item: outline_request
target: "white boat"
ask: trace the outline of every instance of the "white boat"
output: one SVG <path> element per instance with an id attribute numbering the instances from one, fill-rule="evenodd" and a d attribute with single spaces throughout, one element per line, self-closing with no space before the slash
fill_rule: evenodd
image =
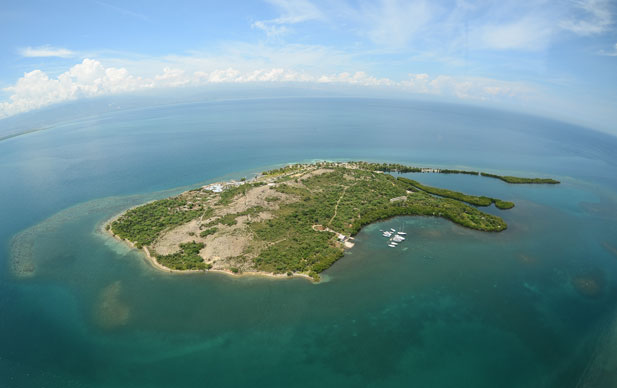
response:
<path id="1" fill-rule="evenodd" d="M 404 236 L 408 233 L 404 232 L 399 232 L 401 231 L 397 232 L 398 235 Z"/>
<path id="2" fill-rule="evenodd" d="M 387 245 L 390 247 L 396 247 L 396 245 L 390 244 Z"/>
<path id="3" fill-rule="evenodd" d="M 392 232 L 396 232 L 396 230 L 392 228 L 390 229 Z"/>
<path id="4" fill-rule="evenodd" d="M 391 237 L 392 235 L 392 233 L 387 231 L 383 233 L 383 236 L 386 237 Z"/>
<path id="5" fill-rule="evenodd" d="M 401 242 L 405 240 L 405 238 L 401 236 L 397 235 L 395 235 L 392 239 L 392 241 L 399 242 Z"/>
<path id="6" fill-rule="evenodd" d="M 395 245 L 395 246 L 399 244 L 395 242 L 391 242 L 390 244 Z"/>

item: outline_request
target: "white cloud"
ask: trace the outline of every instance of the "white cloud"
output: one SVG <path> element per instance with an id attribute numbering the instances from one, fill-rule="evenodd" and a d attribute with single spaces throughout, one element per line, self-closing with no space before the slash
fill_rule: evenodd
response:
<path id="1" fill-rule="evenodd" d="M 200 51 L 193 52 L 189 55 L 175 55 L 157 59 L 153 58 L 146 61 L 140 59 L 133 63 L 125 60 L 117 61 L 117 66 L 128 66 L 143 75 L 144 70 L 152 69 L 152 75 L 160 71 L 164 67 L 182 68 L 186 71 L 206 71 L 206 69 L 226 69 L 232 64 L 235 69 L 244 72 L 250 72 L 256 69 L 275 68 L 291 69 L 296 70 L 300 69 L 304 72 L 324 74 L 357 67 L 350 53 L 318 45 L 288 44 L 267 44 L 261 43 L 253 44 L 237 42 L 232 42 L 224 45 L 221 50 L 215 53 Z"/>
<path id="2" fill-rule="evenodd" d="M 613 23 L 613 18 L 611 10 L 611 3 L 607 0 L 575 0 L 573 2 L 575 15 L 561 22 L 560 25 L 562 28 L 583 36 L 595 35 L 603 33 L 609 30 Z"/>
<path id="3" fill-rule="evenodd" d="M 19 49 L 20 55 L 24 57 L 60 57 L 65 58 L 74 56 L 76 54 L 72 51 L 64 48 L 58 48 L 48 45 L 43 46 L 35 47 L 27 47 Z"/>
<path id="4" fill-rule="evenodd" d="M 126 69 L 111 68 L 105 68 L 97 61 L 85 58 L 82 63 L 76 65 L 56 78 L 51 78 L 44 72 L 40 70 L 35 70 L 25 74 L 14 85 L 4 89 L 11 94 L 9 101 L 0 102 L 0 117 L 4 117 L 46 106 L 54 103 L 86 97 L 126 92 L 152 86 L 148 82 L 140 78 L 130 75 Z"/>
<path id="5" fill-rule="evenodd" d="M 268 37 L 275 37 L 280 36 L 289 32 L 289 28 L 283 25 L 277 25 L 271 22 L 267 21 L 255 21 L 251 26 L 251 27 L 259 29 L 265 32 Z"/>
<path id="6" fill-rule="evenodd" d="M 477 37 L 481 47 L 485 48 L 501 50 L 508 50 L 512 49 L 521 50 L 540 50 L 546 48 L 555 29 L 544 20 L 546 19 L 530 16 L 510 22 L 482 26 Z"/>
<path id="7" fill-rule="evenodd" d="M 409 79 L 401 82 L 403 86 L 417 93 L 423 93 L 421 94 L 431 93 L 429 86 L 429 75 L 424 73 L 419 74 L 409 74 Z"/>
<path id="8" fill-rule="evenodd" d="M 472 99 L 483 100 L 504 97 L 512 97 L 525 94 L 530 90 L 519 84 L 484 78 L 458 77 L 439 75 L 433 78 L 426 74 L 410 74 L 409 79 L 402 81 L 394 81 L 388 78 L 378 78 L 361 71 L 326 74 L 299 72 L 279 67 L 253 70 L 239 70 L 231 67 L 220 69 L 187 70 L 175 67 L 165 67 L 162 72 L 151 77 L 143 77 L 130 74 L 126 68 L 105 67 L 98 60 L 86 59 L 55 78 L 50 78 L 48 74 L 40 70 L 29 71 L 13 85 L 4 89 L 10 93 L 9 100 L 0 103 L 0 118 L 40 108 L 52 104 L 81 98 L 129 92 L 147 89 L 198 86 L 219 83 L 253 83 L 257 82 L 272 83 L 289 82 L 300 83 L 340 84 L 370 87 L 388 87 L 407 92 L 451 96 L 463 99 Z"/>
<path id="9" fill-rule="evenodd" d="M 603 33 L 612 30 L 613 24 L 613 0 L 568 0 L 557 2 L 546 0 L 508 0 L 473 2 L 457 0 L 446 5 L 427 0 L 342 0 L 337 2 L 298 0 L 265 0 L 279 11 L 279 17 L 254 22 L 251 27 L 263 30 L 269 37 L 279 37 L 291 31 L 290 25 L 313 20 L 322 21 L 337 26 L 337 32 L 351 33 L 368 39 L 382 48 L 395 49 L 411 48 L 435 51 L 435 43 L 441 44 L 441 51 L 458 48 L 462 45 L 468 45 L 473 48 L 497 50 L 527 50 L 534 51 L 546 49 L 558 34 L 568 31 L 584 36 Z"/>
<path id="10" fill-rule="evenodd" d="M 317 78 L 317 82 L 322 83 L 341 83 L 354 85 L 369 86 L 393 86 L 397 84 L 395 82 L 387 78 L 383 78 L 379 79 L 375 77 L 369 75 L 361 71 L 359 71 L 354 73 L 344 72 L 332 75 L 324 75 Z"/>
<path id="11" fill-rule="evenodd" d="M 531 87 L 520 83 L 504 81 L 489 78 L 479 77 L 457 77 L 446 75 L 439 75 L 432 78 L 427 74 L 409 74 L 409 79 L 400 82 L 400 85 L 407 90 L 417 93 L 456 97 L 460 99 L 485 101 L 503 98 L 514 98 L 525 99 L 534 92 Z"/>
<path id="12" fill-rule="evenodd" d="M 155 76 L 154 79 L 156 85 L 162 87 L 174 87 L 187 85 L 191 80 L 186 74 L 184 70 L 175 68 L 169 68 L 167 67 L 163 69 L 163 73 Z"/>
<path id="13" fill-rule="evenodd" d="M 274 6 L 280 13 L 279 17 L 268 20 L 260 20 L 253 23 L 251 27 L 259 29 L 265 32 L 268 37 L 276 37 L 287 33 L 291 31 L 286 25 L 294 24 L 314 20 L 324 20 L 325 17 L 318 7 L 308 0 L 267 0 L 267 2 Z"/>
<path id="14" fill-rule="evenodd" d="M 268 2 L 280 10 L 282 14 L 277 18 L 271 21 L 278 24 L 293 24 L 313 20 L 320 20 L 324 19 L 324 15 L 314 4 L 307 0 L 268 0 Z"/>
<path id="15" fill-rule="evenodd" d="M 391 0 L 382 0 L 379 2 L 372 3 L 364 6 L 361 10 L 360 17 L 362 23 L 366 25 L 368 30 L 367 35 L 373 42 L 390 47 L 404 47 L 421 30 L 428 25 L 434 15 L 435 11 L 428 2 L 421 0 L 413 1 Z"/>

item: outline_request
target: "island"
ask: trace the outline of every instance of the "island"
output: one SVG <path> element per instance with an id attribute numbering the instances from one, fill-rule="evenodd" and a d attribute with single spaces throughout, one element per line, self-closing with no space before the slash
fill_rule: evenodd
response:
<path id="1" fill-rule="evenodd" d="M 343 256 L 345 250 L 354 246 L 354 237 L 365 225 L 397 216 L 424 216 L 441 217 L 467 228 L 488 232 L 500 232 L 508 228 L 502 218 L 477 209 L 494 204 L 498 209 L 511 209 L 515 203 L 490 197 L 469 195 L 455 191 L 427 186 L 406 177 L 396 177 L 394 173 L 460 173 L 456 170 L 427 169 L 397 164 L 358 162 L 317 162 L 309 164 L 294 164 L 263 172 L 252 179 L 211 184 L 190 190 L 173 197 L 150 202 L 130 209 L 108 221 L 104 227 L 114 236 L 143 251 L 156 268 L 170 272 L 218 271 L 233 274 L 248 274 L 281 277 L 302 276 L 318 281 L 320 274 Z M 531 183 L 541 183 L 529 178 L 516 178 Z"/>

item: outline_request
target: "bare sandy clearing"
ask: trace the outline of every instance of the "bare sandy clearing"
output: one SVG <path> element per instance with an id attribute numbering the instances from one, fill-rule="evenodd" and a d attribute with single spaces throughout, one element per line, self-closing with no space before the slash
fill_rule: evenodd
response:
<path id="1" fill-rule="evenodd" d="M 179 251 L 179 244 L 195 241 L 198 242 L 204 242 L 205 240 L 199 236 L 199 220 L 193 220 L 189 222 L 163 233 L 152 246 L 153 250 L 157 253 L 163 255 L 171 254 Z M 193 235 L 188 234 L 193 232 Z"/>
<path id="2" fill-rule="evenodd" d="M 276 190 L 272 190 L 270 186 L 265 185 L 250 189 L 247 193 L 238 195 L 230 204 L 225 206 L 224 208 L 216 209 L 215 214 L 219 216 L 223 216 L 227 214 L 231 214 L 240 213 L 256 206 L 260 206 L 266 208 L 276 209 L 279 207 L 279 203 L 285 203 L 294 201 L 293 197 L 289 195 L 277 192 Z M 268 201 L 267 198 L 274 198 L 274 197 L 278 198 L 278 201 Z"/>
<path id="3" fill-rule="evenodd" d="M 249 245 L 251 239 L 249 236 L 233 235 L 217 235 L 212 238 L 200 252 L 200 256 L 204 257 L 204 260 L 209 263 L 218 262 L 214 264 L 214 268 L 220 267 L 223 268 L 229 268 L 221 262 L 221 266 L 216 264 L 221 260 L 225 261 L 230 258 L 233 257 L 241 256 Z"/>

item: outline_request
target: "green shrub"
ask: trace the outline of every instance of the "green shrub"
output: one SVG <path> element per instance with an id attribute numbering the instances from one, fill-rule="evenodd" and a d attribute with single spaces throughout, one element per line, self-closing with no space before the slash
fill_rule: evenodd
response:
<path id="1" fill-rule="evenodd" d="M 162 265 L 168 268 L 180 270 L 203 270 L 210 269 L 212 265 L 204 263 L 203 258 L 198 254 L 205 246 L 206 244 L 193 242 L 187 243 L 183 243 L 179 245 L 180 249 L 178 252 L 167 255 L 156 255 L 157 261 Z"/>
<path id="2" fill-rule="evenodd" d="M 214 227 L 212 228 L 211 228 L 204 230 L 200 233 L 200 237 L 204 238 L 217 232 L 218 228 Z"/>

